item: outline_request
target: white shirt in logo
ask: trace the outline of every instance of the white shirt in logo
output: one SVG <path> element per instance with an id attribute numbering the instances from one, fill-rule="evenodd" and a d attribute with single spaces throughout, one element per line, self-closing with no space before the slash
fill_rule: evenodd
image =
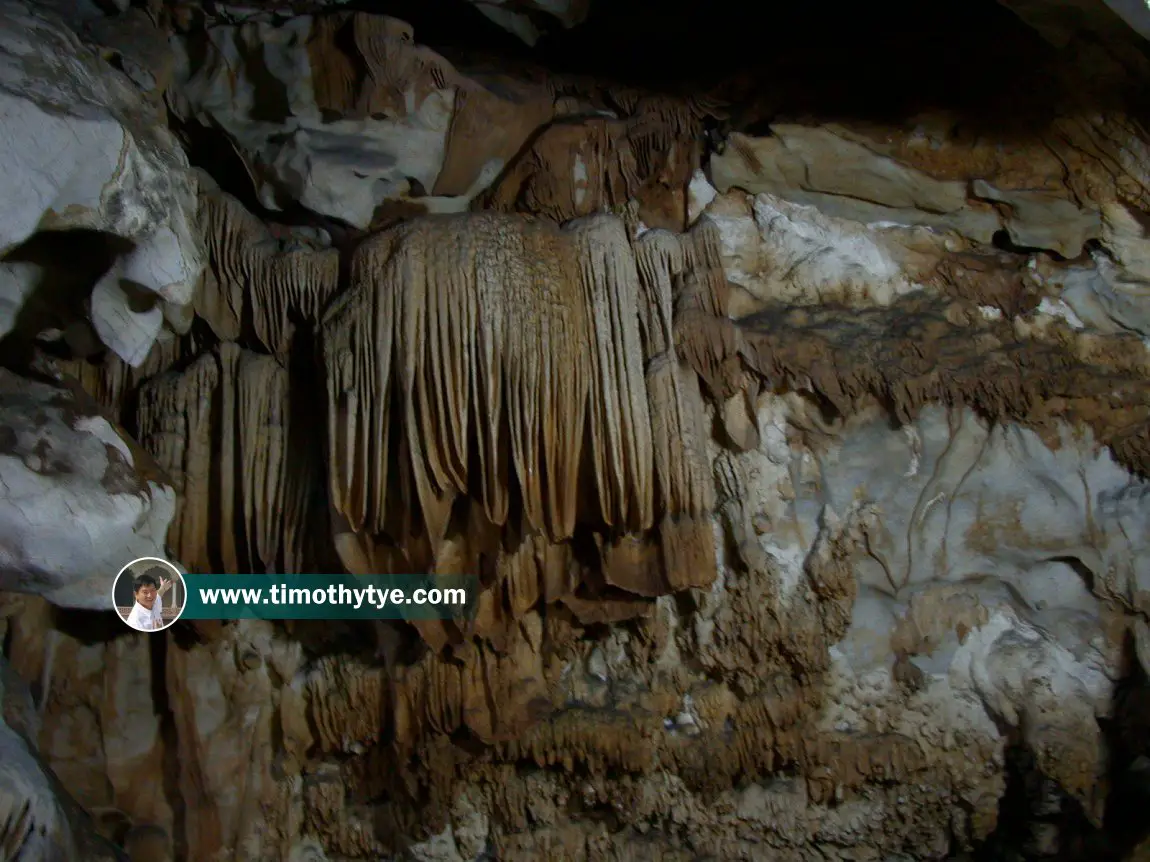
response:
<path id="1" fill-rule="evenodd" d="M 154 619 L 151 610 L 146 608 L 137 601 L 133 607 L 126 620 L 129 625 L 138 630 L 143 631 L 150 631 L 154 630 Z"/>

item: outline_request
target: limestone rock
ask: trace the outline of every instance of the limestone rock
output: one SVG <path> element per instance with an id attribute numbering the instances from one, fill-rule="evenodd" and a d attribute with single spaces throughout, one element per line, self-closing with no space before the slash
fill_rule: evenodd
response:
<path id="1" fill-rule="evenodd" d="M 132 635 L 115 617 L 108 614 L 92 615 L 84 631 L 62 631 L 52 625 L 53 609 L 38 597 L 22 596 L 22 612 L 12 628 L 8 655 L 14 669 L 23 679 L 31 680 L 37 691 L 36 714 L 40 729 L 34 740 L 54 774 L 68 787 L 70 795 L 96 818 L 101 834 L 120 844 L 126 830 L 136 824 L 172 829 L 172 808 L 162 792 L 163 774 L 156 772 L 172 749 L 165 749 L 162 718 L 151 705 L 153 667 L 148 639 Z"/>
<path id="2" fill-rule="evenodd" d="M 170 371 L 153 377 L 141 387 L 137 418 L 140 442 L 156 455 L 157 461 L 172 479 L 179 499 L 168 540 L 176 558 L 193 571 L 267 571 L 271 566 L 294 572 L 307 570 L 303 554 L 308 538 L 307 521 L 310 482 L 315 481 L 304 461 L 294 459 L 291 452 L 302 443 L 300 421 L 294 421 L 287 372 L 274 358 L 241 350 L 234 343 L 226 342 L 179 371 Z M 238 523 L 244 524 L 243 539 L 210 549 L 206 537 L 224 529 L 230 535 Z M 218 421 L 225 433 L 214 432 Z"/>
<path id="3" fill-rule="evenodd" d="M 733 307 L 744 315 L 772 297 L 803 303 L 886 304 L 910 290 L 938 291 L 981 301 L 1012 317 L 1036 307 L 1042 295 L 1065 302 L 1085 325 L 1102 332 L 1143 331 L 1139 304 L 1146 268 L 1145 231 L 1121 188 L 1135 188 L 1142 171 L 1134 160 L 1121 161 L 1122 183 L 1106 182 L 1095 157 L 1120 159 L 1121 145 L 1103 157 L 1099 148 L 1126 135 L 1121 119 L 1067 122 L 1067 134 L 1051 149 L 1004 142 L 995 147 L 958 138 L 945 127 L 944 118 L 930 116 L 912 132 L 884 127 L 813 127 L 779 124 L 773 137 L 754 139 L 732 134 L 724 153 L 711 159 L 710 171 L 720 189 L 732 186 L 762 192 L 752 197 L 733 191 L 711 200 L 706 212 L 722 229 L 725 267 L 738 288 Z M 1017 257 L 1003 269 L 1004 256 L 985 247 L 999 224 L 1014 245 L 1032 250 L 1025 270 Z M 836 165 L 849 156 L 863 166 L 851 173 L 829 168 L 833 153 Z M 972 213 L 985 222 L 985 229 L 970 230 Z"/>
<path id="4" fill-rule="evenodd" d="M 1065 197 L 1041 191 L 1002 191 L 981 180 L 976 180 L 972 190 L 977 197 L 1007 205 L 1009 214 L 1005 219 L 1005 226 L 1013 243 L 1018 247 L 1049 249 L 1067 258 L 1079 257 L 1087 240 L 1098 238 L 1103 231 L 1099 212 L 1081 209 Z"/>
<path id="5" fill-rule="evenodd" d="M 0 460 L 4 492 L 0 502 L 0 532 L 4 537 L 0 579 L 5 589 L 37 593 L 64 607 L 106 609 L 109 579 L 129 561 L 144 556 L 163 556 L 166 531 L 174 513 L 175 491 L 159 475 L 149 457 L 112 426 L 84 393 L 58 385 L 24 379 L 6 370 L 0 373 L 0 428 L 5 440 Z"/>
<path id="6" fill-rule="evenodd" d="M 1119 203 L 1113 203 L 1102 207 L 1102 228 L 1104 248 L 1090 251 L 1089 263 L 1080 263 L 1059 267 L 1048 267 L 1039 276 L 1056 289 L 1058 295 L 1087 327 L 1106 333 L 1130 331 L 1150 337 L 1150 322 L 1146 310 L 1147 285 L 1150 278 L 1150 243 L 1141 224 L 1129 208 Z"/>
<path id="7" fill-rule="evenodd" d="M 1027 571 L 1037 567 L 1044 590 L 1054 592 L 1056 584 L 1075 585 L 1071 561 L 1076 560 L 1100 578 L 1109 570 L 1138 570 L 1145 550 L 1145 529 L 1126 536 L 1117 523 L 1087 519 L 1086 514 L 1139 484 L 1104 451 L 1096 452 L 1094 441 L 1063 427 L 1047 448 L 1034 432 L 1008 426 L 991 429 L 980 426 L 967 411 L 950 417 L 931 407 L 900 438 L 880 432 L 876 426 L 857 432 L 847 447 L 833 454 L 834 471 L 841 471 L 841 494 L 824 474 L 821 483 L 825 494 L 808 515 L 813 520 L 824 501 L 840 511 L 859 498 L 882 499 L 884 523 L 913 525 L 909 531 L 872 531 L 868 545 L 871 561 L 858 563 L 859 581 L 877 590 L 899 590 L 923 581 L 964 579 L 986 573 L 988 555 L 1009 557 L 994 564 L 998 578 L 1009 580 L 1023 597 L 1029 592 Z M 881 451 L 887 459 L 902 451 L 905 463 L 902 467 L 874 475 L 874 461 Z M 1088 586 L 1080 583 L 1075 589 L 1084 596 Z M 983 494 L 995 498 L 993 505 L 982 501 Z"/>
<path id="8" fill-rule="evenodd" d="M 25 741 L 4 724 L 0 724 L 0 751 L 3 755 L 4 768 L 0 776 L 0 845 L 8 858 L 31 858 L 51 860 L 78 858 L 68 823 L 56 800 L 56 789 Z"/>
<path id="9" fill-rule="evenodd" d="M 117 59 L 118 65 L 146 97 L 156 100 L 162 97 L 171 81 L 174 69 L 174 58 L 168 46 L 168 33 L 154 22 L 148 12 L 140 8 L 126 8 L 113 15 L 104 15 L 86 22 L 78 31 L 83 38 L 98 45 Z"/>
<path id="10" fill-rule="evenodd" d="M 976 245 L 989 245 L 1001 229 L 1017 248 L 1047 251 L 1071 261 L 1082 256 L 1087 242 L 1112 239 L 1117 259 L 1131 258 L 1130 240 L 1141 241 L 1142 229 L 1129 216 L 1123 217 L 1112 173 L 1096 177 L 1101 161 L 1090 157 L 1113 136 L 1125 137 L 1122 119 L 1094 118 L 1105 131 L 1095 130 L 1087 120 L 1066 121 L 1067 132 L 1050 143 L 1060 162 L 1048 152 L 1014 152 L 1016 145 L 1001 144 L 995 153 L 982 144 L 964 143 L 935 128 L 944 118 L 929 118 L 909 136 L 905 130 L 859 129 L 837 126 L 810 127 L 791 124 L 775 125 L 772 137 L 756 138 L 732 134 L 723 153 L 711 159 L 710 176 L 720 193 L 735 188 L 787 204 L 814 206 L 821 217 L 867 236 L 876 232 L 899 239 L 911 226 L 952 234 Z M 1120 162 L 1132 180 L 1142 176 L 1142 170 L 1134 159 Z M 1134 254 L 1128 278 L 1141 278 L 1140 258 Z M 833 245 L 843 251 L 864 241 L 843 239 Z M 1065 180 L 1063 164 L 1074 164 L 1075 170 Z M 1112 188 L 1100 188 L 1108 179 Z"/>
<path id="11" fill-rule="evenodd" d="M 40 717 L 32 697 L 30 689 L 21 676 L 13 669 L 8 661 L 0 659 L 0 717 L 9 729 L 35 747 L 38 743 L 40 731 Z"/>
<path id="12" fill-rule="evenodd" d="M 639 824 L 672 811 L 736 858 L 764 839 L 776 858 L 800 859 L 829 834 L 892 852 L 902 840 L 943 853 L 952 839 L 942 811 L 961 798 L 965 821 L 955 827 L 974 838 L 992 830 L 1003 785 L 1002 722 L 1018 726 L 1039 752 L 1062 750 L 1063 761 L 1043 760 L 1044 770 L 1097 814 L 1100 756 L 1097 717 L 1106 714 L 1121 650 L 1101 599 L 1069 564 L 1049 559 L 1069 549 L 1035 547 L 1029 559 L 997 538 L 984 545 L 979 528 L 962 511 L 1000 523 L 993 512 L 1020 500 L 1048 507 L 1021 519 L 1039 530 L 1053 516 L 1068 546 L 1093 530 L 1096 506 L 1132 479 L 1085 440 L 1049 451 L 1027 432 L 1011 426 L 990 430 L 967 411 L 955 416 L 938 409 L 925 412 L 911 434 L 861 416 L 834 438 L 872 454 L 866 463 L 838 456 L 838 444 L 812 437 L 806 454 L 769 432 L 761 449 L 729 458 L 724 513 L 743 544 L 744 563 L 729 567 L 702 600 L 692 623 L 667 608 L 673 638 L 651 632 L 654 649 L 670 648 L 669 667 L 686 648 L 706 666 L 711 679 L 737 677 L 739 696 L 695 689 L 694 708 L 707 746 L 695 756 L 689 743 L 676 741 L 674 726 L 632 704 L 630 726 L 575 706 L 507 746 L 507 755 L 591 775 L 580 785 L 592 802 L 627 812 L 626 822 L 599 837 L 620 854 L 630 841 L 653 840 Z M 559 780 L 552 784 L 504 773 L 494 837 L 506 854 L 526 857 L 586 833 L 544 800 L 570 798 Z M 922 540 L 930 552 L 911 553 L 921 580 L 900 589 L 873 586 L 866 571 L 898 570 L 883 551 L 885 523 L 910 523 L 910 548 Z M 596 670 L 616 699 L 651 679 L 643 646 L 619 639 Z M 725 770 L 768 770 L 794 761 L 806 780 L 763 780 L 734 798 L 717 788 L 722 805 L 699 789 Z M 1087 478 L 1078 497 L 1041 500 L 1024 484 L 1064 475 L 1061 458 L 1080 464 Z M 761 403 L 760 427 L 810 428 L 800 402 L 769 397 Z M 825 701 L 803 705 L 802 680 L 793 669 L 824 667 Z M 951 489 L 913 518 L 899 518 L 897 499 L 906 485 L 908 498 L 929 504 L 935 491 Z M 925 819 L 893 825 L 892 812 L 909 801 Z M 901 798 L 885 797 L 875 784 L 901 775 Z M 824 488 L 846 514 L 840 519 L 825 506 Z M 1016 465 L 1008 475 L 995 453 L 1009 451 Z M 940 458 L 960 457 L 953 475 L 936 464 Z M 1105 532 L 1124 530 L 1110 515 L 1098 526 Z M 674 760 L 677 776 L 650 768 Z M 853 572 L 861 566 L 864 578 L 854 599 Z M 888 440 L 886 448 L 862 441 L 873 434 Z M 970 433 L 981 441 L 960 456 Z M 930 787 L 930 801 L 909 787 Z M 762 702 L 745 694 L 758 686 Z"/>
<path id="13" fill-rule="evenodd" d="M 0 849 L 8 860 L 41 859 L 50 862 L 73 860 L 80 862 L 127 862 L 126 857 L 96 834 L 88 817 L 70 798 L 63 785 L 38 757 L 33 741 L 16 731 L 0 716 L 0 816 Z M 15 691 L 19 684 L 7 668 L 4 659 L 0 659 L 0 703 L 8 704 L 19 692 Z"/>
<path id="14" fill-rule="evenodd" d="M 352 264 L 352 290 L 335 299 L 322 324 L 327 367 L 333 504 L 356 539 L 341 546 L 345 565 L 355 572 L 381 567 L 471 571 L 486 548 L 498 558 L 494 543 L 501 528 L 560 544 L 573 538 L 580 506 L 594 512 L 608 539 L 658 532 L 666 585 L 703 585 L 713 570 L 710 530 L 705 524 L 712 496 L 702 453 L 702 402 L 697 382 L 680 365 L 673 330 L 674 306 L 713 303 L 717 286 L 675 296 L 677 278 L 695 269 L 713 276 L 719 265 L 713 229 L 703 228 L 684 238 L 655 231 L 643 237 L 633 252 L 620 219 L 602 215 L 572 222 L 562 230 L 542 220 L 481 214 L 424 219 L 380 235 L 360 245 Z M 606 583 L 647 595 L 641 561 L 615 554 L 609 540 Z M 402 438 L 391 437 L 393 411 L 406 424 Z M 461 525 L 450 516 L 465 505 L 473 510 Z M 449 369 L 450 391 L 443 392 L 439 369 Z M 421 542 L 400 543 L 399 536 L 422 535 Z M 566 369 L 562 378 L 550 372 L 560 361 Z M 469 452 L 468 436 L 478 439 L 478 451 Z"/>
<path id="15" fill-rule="evenodd" d="M 534 45 L 539 38 L 554 29 L 556 25 L 563 28 L 573 27 L 584 21 L 591 7 L 591 0 L 528 0 L 524 2 L 509 2 L 505 0 L 466 0 L 494 24 L 521 39 L 529 45 Z M 246 3 L 218 3 L 213 7 L 212 12 L 221 22 L 231 22 L 251 17 L 253 10 L 264 10 L 275 11 L 279 5 L 273 0 L 256 0 Z M 309 4 L 309 8 L 318 10 L 338 8 L 348 0 L 319 0 Z"/>
<path id="16" fill-rule="evenodd" d="M 710 183 L 704 172 L 700 168 L 692 176 L 688 186 L 687 199 L 687 225 L 693 225 L 717 196 L 717 191 Z"/>
<path id="17" fill-rule="evenodd" d="M 685 354 L 705 380 L 719 380 L 729 375 L 715 371 L 736 357 L 764 381 L 784 381 L 825 398 L 840 415 L 851 415 L 871 398 L 883 398 L 899 421 L 908 422 L 923 403 L 934 398 L 976 406 L 989 415 L 1027 423 L 1050 439 L 1059 439 L 1051 420 L 1084 420 L 1111 449 L 1122 464 L 1142 475 L 1150 474 L 1150 393 L 1146 381 L 1146 357 L 1138 339 L 1086 337 L 1079 347 L 1066 353 L 1062 342 L 1044 339 L 1037 324 L 1008 323 L 952 302 L 909 294 L 886 308 L 854 308 L 849 320 L 831 309 L 774 305 L 737 323 L 691 318 L 692 334 L 682 336 L 697 348 Z"/>
<path id="18" fill-rule="evenodd" d="M 1127 535 L 1128 519 L 1109 512 L 1108 500 L 1142 486 L 1087 440 L 1065 435 L 1056 450 L 1047 449 L 1033 433 L 1005 425 L 989 430 L 966 411 L 954 416 L 933 408 L 901 434 L 871 423 L 851 433 L 844 448 L 825 453 L 793 483 L 795 532 L 810 535 L 828 502 L 841 510 L 864 503 L 876 505 L 883 519 L 866 527 L 865 553 L 853 562 L 862 591 L 847 638 L 831 653 L 859 682 L 893 652 L 905 654 L 927 677 L 926 697 L 953 697 L 964 687 L 987 711 L 972 727 L 992 728 L 989 718 L 1020 728 L 1042 758 L 1044 771 L 1098 815 L 1101 801 L 1094 793 L 1104 761 L 1095 718 L 1107 715 L 1121 651 L 1107 622 L 1105 572 L 1145 568 L 1146 528 Z M 863 439 L 871 434 L 886 439 L 885 447 Z M 1062 760 L 1045 759 L 1052 750 L 1062 751 Z M 891 534 L 885 524 L 910 525 Z M 875 649 L 870 638 L 886 641 Z M 900 449 L 904 468 L 895 464 Z"/>
<path id="19" fill-rule="evenodd" d="M 558 22 L 563 28 L 570 28 L 582 22 L 586 17 L 591 7 L 591 0 L 531 0 L 527 3 L 514 3 L 507 0 L 470 0 L 491 21 L 517 36 L 529 45 L 533 45 L 546 31 L 546 23 L 540 26 L 540 22 Z"/>
<path id="20" fill-rule="evenodd" d="M 503 211 L 520 211 L 546 215 L 560 222 L 606 210 L 617 211 L 634 199 L 638 205 L 636 214 L 645 226 L 680 231 L 686 224 L 685 190 L 696 170 L 697 153 L 690 143 L 701 131 L 700 117 L 693 115 L 690 104 L 650 99 L 639 102 L 632 115 L 624 119 L 592 118 L 562 119 L 546 127 L 532 142 L 530 150 L 520 155 L 481 200 L 485 207 Z"/>
<path id="21" fill-rule="evenodd" d="M 297 839 L 302 788 L 298 766 L 282 771 L 273 744 L 279 700 L 278 681 L 291 682 L 300 666 L 300 647 L 276 637 L 269 622 L 241 621 L 224 629 L 217 637 L 195 649 L 174 649 L 169 652 L 168 674 L 183 703 L 176 713 L 177 733 L 193 756 L 180 758 L 178 779 L 182 797 L 191 801 L 185 832 L 189 857 L 204 859 L 218 858 L 222 852 L 238 852 L 246 858 L 287 857 Z M 250 651 L 264 658 L 258 667 L 248 668 L 239 659 Z"/>
<path id="22" fill-rule="evenodd" d="M 318 322 L 322 308 L 338 288 L 340 264 L 339 252 L 324 243 L 325 237 L 304 238 L 301 230 L 282 238 L 276 236 L 259 220 L 245 210 L 236 199 L 216 189 L 205 189 L 201 195 L 199 218 L 208 249 L 208 267 L 195 298 L 196 313 L 209 323 L 217 337 L 231 342 L 250 337 L 274 354 L 287 354 L 297 319 L 309 324 Z"/>
<path id="23" fill-rule="evenodd" d="M 6 335 L 16 327 L 19 313 L 27 297 L 34 292 L 39 274 L 39 268 L 34 264 L 26 262 L 0 262 L 0 337 Z"/>
<path id="24" fill-rule="evenodd" d="M 366 229 L 382 202 L 420 197 L 433 188 L 444 162 L 459 77 L 444 59 L 413 43 L 410 27 L 385 16 L 339 12 L 317 17 L 299 16 L 281 25 L 258 17 L 237 25 L 213 27 L 201 36 L 204 45 L 175 43 L 180 52 L 172 103 L 180 116 L 220 128 L 229 136 L 252 176 L 262 206 L 275 210 L 297 202 L 317 213 Z M 365 63 L 371 72 L 361 80 L 356 69 Z M 350 55 L 341 50 L 345 36 L 353 44 Z M 246 65 L 241 58 L 259 58 Z"/>
<path id="25" fill-rule="evenodd" d="M 752 194 L 767 193 L 798 204 L 813 205 L 825 214 L 866 223 L 917 225 L 953 230 L 982 242 L 988 242 L 1001 223 L 993 212 L 969 208 L 964 183 L 934 179 L 921 171 L 876 152 L 843 130 L 832 127 L 809 127 L 792 124 L 778 124 L 769 138 L 751 138 L 736 132 L 727 143 L 725 152 L 710 161 L 711 180 L 721 194 L 735 187 Z"/>
<path id="26" fill-rule="evenodd" d="M 1144 38 L 1150 39 L 1150 18 L 1145 7 L 1129 0 L 1106 0 L 1106 5 L 1122 17 L 1124 21 Z"/>
<path id="27" fill-rule="evenodd" d="M 137 312 L 125 291 L 142 290 L 171 308 L 189 305 L 202 265 L 202 250 L 189 222 L 196 203 L 185 154 L 126 77 L 105 63 L 55 16 L 32 5 L 13 0 L 0 8 L 0 56 L 5 57 L 0 97 L 7 120 L 3 140 L 6 168 L 0 189 L 10 203 L 0 224 L 0 251 L 8 252 L 38 231 L 82 229 L 101 231 L 129 241 L 131 246 L 96 287 L 90 314 L 100 337 L 129 364 L 140 364 L 163 319 L 158 311 Z"/>
<path id="28" fill-rule="evenodd" d="M 924 288 L 939 260 L 947 255 L 942 238 L 923 229 L 877 224 L 864 225 L 850 219 L 831 216 L 812 205 L 796 203 L 765 193 L 753 197 L 734 191 L 713 199 L 704 215 L 720 229 L 724 272 L 739 289 L 735 317 L 751 312 L 764 301 L 777 300 L 803 305 L 835 302 L 852 305 L 887 305 L 899 296 Z"/>
<path id="29" fill-rule="evenodd" d="M 215 344 L 215 340 L 200 333 L 190 333 L 182 338 L 165 330 L 154 344 L 145 361 L 135 369 L 111 353 L 69 360 L 58 360 L 54 363 L 60 372 L 79 382 L 85 392 L 90 394 L 108 415 L 134 425 L 134 416 L 125 416 L 126 400 L 145 382 L 200 354 Z"/>
<path id="30" fill-rule="evenodd" d="M 482 584 L 474 617 L 374 625 L 345 621 L 185 623 L 161 639 L 132 634 L 108 614 L 60 612 L 36 596 L 0 595 L 0 644 L 36 696 L 4 699 L 4 714 L 105 829 L 133 848 L 201 860 L 460 860 L 939 859 L 994 836 L 1018 750 L 1026 750 L 1039 821 L 1061 806 L 1095 822 L 1149 753 L 1137 663 L 1150 655 L 1150 357 L 1144 286 L 1150 282 L 1150 144 L 1136 119 L 1068 91 L 1001 133 L 940 109 L 897 122 L 841 121 L 665 96 L 426 50 L 403 22 L 321 1 L 284 7 L 258 0 L 248 5 L 153 3 L 142 14 L 175 20 L 178 81 L 166 91 L 194 150 L 205 125 L 223 131 L 252 180 L 220 170 L 220 188 L 202 177 L 194 227 L 203 237 L 207 267 L 191 305 L 155 307 L 132 289 L 130 248 L 80 278 L 78 261 L 58 261 L 98 312 L 129 313 L 141 332 L 95 325 L 130 361 L 100 353 L 95 336 L 23 299 L 50 268 L 22 248 L 0 271 L 13 299 L 0 312 L 0 327 L 19 318 L 101 404 L 131 427 L 178 491 L 169 547 L 192 571 L 468 572 Z M 1062 26 L 1066 56 L 1090 61 L 1107 87 L 1147 63 L 1088 16 L 1090 38 Z M 39 459 L 37 428 L 74 417 L 29 381 L 11 383 L 27 402 L 12 438 Z M 92 37 L 154 99 L 165 86 L 165 64 L 98 36 L 95 16 L 77 14 Z M 490 2 L 488 11 L 530 39 L 542 12 L 574 22 L 584 5 Z M 1031 836 L 1054 846 L 1045 820 Z"/>

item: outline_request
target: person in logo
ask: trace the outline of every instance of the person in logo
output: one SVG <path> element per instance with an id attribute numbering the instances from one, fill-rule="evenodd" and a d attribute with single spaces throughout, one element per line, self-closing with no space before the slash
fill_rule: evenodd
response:
<path id="1" fill-rule="evenodd" d="M 133 582 L 135 603 L 127 618 L 128 625 L 141 631 L 154 631 L 164 628 L 162 594 L 170 588 L 172 581 L 165 576 L 165 571 L 159 567 L 154 567 L 136 577 Z"/>

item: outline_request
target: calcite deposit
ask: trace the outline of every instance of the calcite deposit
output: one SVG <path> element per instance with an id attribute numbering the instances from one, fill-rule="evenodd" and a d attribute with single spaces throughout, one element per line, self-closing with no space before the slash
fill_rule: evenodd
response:
<path id="1" fill-rule="evenodd" d="M 45 595 L 58 606 L 105 609 L 108 593 L 107 571 L 118 572 L 128 559 L 162 553 L 176 501 L 175 492 L 148 454 L 105 418 L 97 404 L 83 392 L 59 383 L 31 380 L 0 369 L 0 536 L 0 587 Z"/>
<path id="2" fill-rule="evenodd" d="M 776 9 L 770 22 L 700 7 L 637 12 L 625 3 L 230 4 L 2 0 L 0 78 L 8 199 L 0 247 L 0 860 L 162 862 L 778 860 L 1141 859 L 1150 773 L 1150 137 L 1145 125 L 1150 25 L 1136 4 L 1039 0 L 855 10 Z M 190 572 L 475 574 L 481 587 L 473 617 L 423 621 L 180 621 L 161 636 L 131 632 L 106 607 L 115 571 L 138 556 L 167 556 Z"/>
<path id="3" fill-rule="evenodd" d="M 96 231 L 121 241 L 108 268 L 89 290 L 84 318 L 99 338 L 125 362 L 136 367 L 143 361 L 166 320 L 183 327 L 202 266 L 202 246 L 190 223 L 194 214 L 195 192 L 186 157 L 154 106 L 145 99 L 129 78 L 106 63 L 59 19 L 33 4 L 11 2 L 0 9 L 0 99 L 3 105 L 3 132 L 0 139 L 5 165 L 0 190 L 6 204 L 0 224 L 0 253 L 5 254 L 5 306 L 13 309 L 39 301 L 50 306 L 59 301 L 51 260 L 41 254 L 19 255 L 19 249 L 38 232 Z M 68 308 L 56 308 L 59 329 L 73 322 Z M 64 233 L 55 254 L 67 254 L 68 242 Z M 5 333 L 14 327 L 14 321 L 0 325 Z"/>

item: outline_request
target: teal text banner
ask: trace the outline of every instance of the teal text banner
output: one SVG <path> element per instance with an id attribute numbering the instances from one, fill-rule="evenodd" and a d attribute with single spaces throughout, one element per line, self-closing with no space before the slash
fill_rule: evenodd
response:
<path id="1" fill-rule="evenodd" d="M 333 620 L 362 619 L 419 620 L 469 618 L 474 614 L 479 592 L 478 578 L 471 576 L 445 575 L 372 575 L 368 576 L 301 574 L 286 575 L 186 574 L 185 579 L 187 602 L 180 619 L 197 620 L 269 619 L 280 620 L 328 619 Z"/>

